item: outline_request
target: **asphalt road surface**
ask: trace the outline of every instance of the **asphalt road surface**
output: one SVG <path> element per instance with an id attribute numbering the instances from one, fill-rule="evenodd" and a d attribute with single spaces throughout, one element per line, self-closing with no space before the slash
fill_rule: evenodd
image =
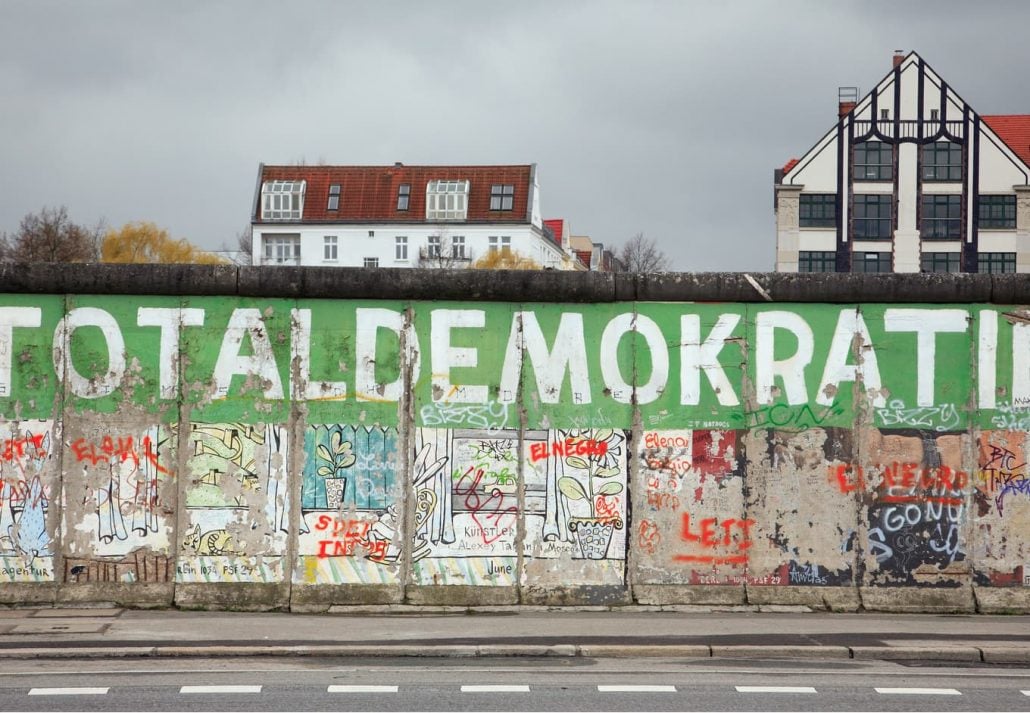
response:
<path id="1" fill-rule="evenodd" d="M 415 659 L 273 658 L 161 659 L 9 660 L 0 673 L 0 710 L 41 711 L 229 711 L 324 710 L 347 711 L 600 711 L 809 710 L 920 711 L 1030 711 L 1030 668 L 978 664 L 937 666 L 877 661 L 783 661 L 565 658 Z"/>

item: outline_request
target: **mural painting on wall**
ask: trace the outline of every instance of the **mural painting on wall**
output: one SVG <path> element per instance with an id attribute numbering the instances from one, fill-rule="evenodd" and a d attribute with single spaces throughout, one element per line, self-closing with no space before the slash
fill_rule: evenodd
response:
<path id="1" fill-rule="evenodd" d="M 398 431 L 391 426 L 308 425 L 305 435 L 301 506 L 302 512 L 299 545 L 300 565 L 293 580 L 306 584 L 386 584 L 399 582 L 403 536 L 400 495 Z"/>
<path id="2" fill-rule="evenodd" d="M 82 522 L 64 522 L 64 579 L 74 583 L 99 582 L 169 582 L 174 575 L 172 539 L 175 508 L 175 460 L 177 429 L 174 425 L 152 425 L 141 431 L 114 428 L 70 439 L 65 455 L 64 513 L 86 513 Z M 75 500 L 75 508 L 66 506 Z"/>
<path id="3" fill-rule="evenodd" d="M 288 428 L 282 424 L 191 423 L 186 467 L 189 478 L 185 492 L 185 511 L 176 577 L 178 582 L 276 582 L 282 579 L 288 527 Z"/>
<path id="4" fill-rule="evenodd" d="M 417 584 L 459 584 L 513 586 L 519 581 L 517 545 L 520 517 L 525 527 L 524 553 L 527 558 L 552 559 L 561 557 L 607 563 L 617 562 L 619 571 L 625 556 L 625 491 L 626 485 L 625 432 L 610 430 L 552 430 L 530 431 L 525 434 L 524 511 L 519 510 L 518 431 L 510 429 L 484 430 L 423 428 L 416 433 L 415 491 L 416 507 L 413 576 Z"/>
<path id="5" fill-rule="evenodd" d="M 54 538 L 47 525 L 50 508 L 52 488 L 47 466 L 53 454 L 53 421 L 22 421 L 0 423 L 0 545 L 0 582 L 45 582 L 54 580 L 53 562 Z"/>

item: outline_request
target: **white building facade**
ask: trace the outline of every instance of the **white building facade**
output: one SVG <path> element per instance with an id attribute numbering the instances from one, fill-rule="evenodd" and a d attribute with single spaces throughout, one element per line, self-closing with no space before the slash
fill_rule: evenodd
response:
<path id="1" fill-rule="evenodd" d="M 467 267 L 491 251 L 513 251 L 547 269 L 574 269 L 571 253 L 543 224 L 535 165 L 511 166 L 260 166 L 252 211 L 253 265 L 287 265 L 369 267 Z"/>
<path id="2" fill-rule="evenodd" d="M 895 55 L 892 71 L 866 96 L 841 96 L 838 122 L 804 155 L 775 172 L 775 205 L 777 236 L 776 271 L 786 272 L 1030 272 L 1030 145 L 1023 137 L 1030 135 L 1030 116 L 979 116 L 918 54 Z"/>

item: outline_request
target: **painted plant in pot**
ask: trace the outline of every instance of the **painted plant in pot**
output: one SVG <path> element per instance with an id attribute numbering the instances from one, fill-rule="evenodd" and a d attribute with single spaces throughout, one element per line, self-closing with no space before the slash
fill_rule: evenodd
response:
<path id="1" fill-rule="evenodd" d="M 619 512 L 611 513 L 607 499 L 621 494 L 625 487 L 620 478 L 623 474 L 619 464 L 625 437 L 623 433 L 610 429 L 589 429 L 585 430 L 558 431 L 558 435 L 564 444 L 564 457 L 560 460 L 563 474 L 557 481 L 558 489 L 570 502 L 569 530 L 575 534 L 582 556 L 587 559 L 600 560 L 606 558 L 614 530 L 623 528 L 623 520 Z"/>
<path id="2" fill-rule="evenodd" d="M 318 445 L 316 451 L 320 464 L 316 471 L 318 475 L 324 479 L 327 507 L 331 509 L 339 508 L 343 502 L 347 483 L 345 471 L 354 465 L 356 458 L 352 448 L 352 442 L 343 440 L 340 430 L 333 430 L 330 434 L 328 446 L 323 443 Z"/>

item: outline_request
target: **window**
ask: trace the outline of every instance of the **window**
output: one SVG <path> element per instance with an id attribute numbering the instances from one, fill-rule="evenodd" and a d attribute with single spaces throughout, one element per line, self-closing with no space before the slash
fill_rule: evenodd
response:
<path id="1" fill-rule="evenodd" d="M 798 261 L 798 271 L 807 273 L 812 272 L 836 272 L 836 253 L 832 251 L 800 251 Z"/>
<path id="2" fill-rule="evenodd" d="M 395 239 L 395 259 L 398 261 L 408 261 L 408 238 L 405 236 L 397 236 Z"/>
<path id="3" fill-rule="evenodd" d="M 410 189 L 410 184 L 400 184 L 398 188 L 397 209 L 399 211 L 405 211 L 409 209 Z"/>
<path id="4" fill-rule="evenodd" d="M 262 220 L 301 220 L 303 209 L 303 202 L 306 185 L 306 181 L 266 181 L 262 187 Z"/>
<path id="5" fill-rule="evenodd" d="M 980 253 L 978 256 L 978 272 L 983 273 L 1012 273 L 1016 272 L 1016 258 L 1015 253 Z"/>
<path id="6" fill-rule="evenodd" d="M 496 184 L 491 186 L 490 206 L 490 210 L 513 210 L 514 185 L 504 185 Z"/>
<path id="7" fill-rule="evenodd" d="M 799 227 L 836 227 L 836 194 L 807 194 L 801 193 L 800 198 Z"/>
<path id="8" fill-rule="evenodd" d="M 426 215 L 426 220 L 465 220 L 467 213 L 467 201 L 469 185 L 469 181 L 452 181 L 436 180 L 427 183 L 426 194 L 427 194 Z"/>
<path id="9" fill-rule="evenodd" d="M 891 146 L 881 142 L 873 141 L 867 141 L 854 146 L 853 167 L 853 180 L 889 181 L 893 179 L 893 150 Z"/>
<path id="10" fill-rule="evenodd" d="M 884 194 L 854 195 L 853 239 L 857 240 L 864 239 L 892 239 L 892 217 L 891 212 L 892 196 Z"/>
<path id="11" fill-rule="evenodd" d="M 364 259 L 363 266 L 367 268 L 379 268 L 379 259 L 376 257 L 365 257 Z"/>
<path id="12" fill-rule="evenodd" d="M 428 247 L 427 256 L 431 258 L 439 258 L 441 254 L 441 236 L 428 236 Z"/>
<path id="13" fill-rule="evenodd" d="M 928 252 L 921 255 L 921 271 L 924 273 L 956 273 L 960 272 L 960 254 L 956 252 Z"/>
<path id="14" fill-rule="evenodd" d="M 264 248 L 264 264 L 289 264 L 296 265 L 300 263 L 300 235 L 266 235 L 262 236 Z"/>
<path id="15" fill-rule="evenodd" d="M 978 227 L 988 229 L 1016 229 L 1016 203 L 1014 195 L 980 195 L 979 200 L 979 212 Z"/>
<path id="16" fill-rule="evenodd" d="M 880 112 L 880 116 L 881 120 L 888 120 L 889 118 L 889 109 L 881 109 Z"/>
<path id="17" fill-rule="evenodd" d="M 923 239 L 961 239 L 961 211 L 962 195 L 953 195 L 926 194 L 922 196 L 920 233 Z"/>
<path id="18" fill-rule="evenodd" d="M 933 121 L 938 121 L 940 117 L 939 118 L 940 110 L 938 109 L 930 109 L 930 119 Z"/>
<path id="19" fill-rule="evenodd" d="M 466 245 L 464 236 L 455 236 L 451 238 L 451 248 L 452 258 L 459 259 L 465 259 L 466 255 Z"/>
<path id="20" fill-rule="evenodd" d="M 499 249 L 510 252 L 511 240 L 510 236 L 489 236 L 489 248 L 490 252 L 495 252 Z"/>
<path id="21" fill-rule="evenodd" d="M 326 261 L 336 261 L 338 258 L 338 241 L 337 236 L 324 236 L 324 254 L 323 259 Z"/>
<path id="22" fill-rule="evenodd" d="M 941 141 L 932 144 L 928 144 L 922 147 L 922 180 L 927 181 L 960 181 L 962 177 L 962 147 L 958 144 L 946 141 Z"/>
<path id="23" fill-rule="evenodd" d="M 856 252 L 853 254 L 852 271 L 856 273 L 890 273 L 892 270 L 891 252 Z"/>
<path id="24" fill-rule="evenodd" d="M 332 184 L 329 188 L 329 193 L 327 210 L 332 211 L 338 210 L 339 206 L 341 185 L 337 184 Z"/>

